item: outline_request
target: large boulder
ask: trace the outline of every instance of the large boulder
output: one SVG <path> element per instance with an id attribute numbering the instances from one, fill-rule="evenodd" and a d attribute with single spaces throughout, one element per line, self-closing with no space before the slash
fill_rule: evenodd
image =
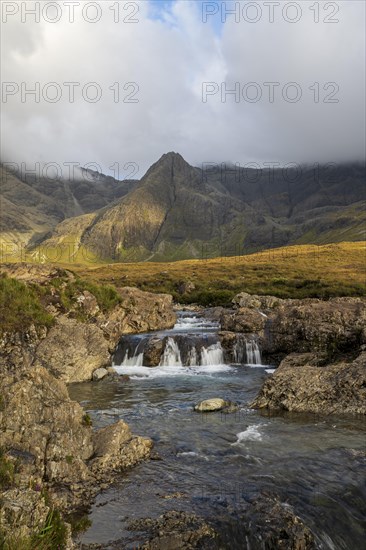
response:
<path id="1" fill-rule="evenodd" d="M 111 346 L 115 345 L 124 334 L 129 334 L 147 332 L 172 328 L 176 321 L 176 314 L 173 309 L 173 299 L 171 295 L 165 294 L 156 294 L 142 291 L 136 288 L 130 287 L 125 287 L 117 290 L 122 300 L 120 304 L 110 312 L 99 319 L 98 324 L 103 330 L 106 335 L 111 341 Z"/>
<path id="2" fill-rule="evenodd" d="M 59 483 L 72 483 L 77 480 L 87 479 L 89 475 L 85 461 L 93 455 L 92 431 L 90 426 L 85 425 L 84 418 L 84 412 L 79 404 L 70 400 L 65 384 L 61 381 L 56 379 L 43 367 L 20 368 L 14 373 L 3 373 L 0 382 L 0 389 L 3 401 L 0 413 L 0 425 L 2 433 L 2 444 L 5 448 L 18 450 L 28 453 L 33 457 L 31 468 L 33 474 L 42 478 L 46 477 L 47 481 Z"/>
<path id="3" fill-rule="evenodd" d="M 234 307 L 239 308 L 259 309 L 265 311 L 273 309 L 284 303 L 284 300 L 273 296 L 267 295 L 263 296 L 257 295 L 251 295 L 245 292 L 241 292 L 233 298 L 232 302 Z"/>
<path id="4" fill-rule="evenodd" d="M 284 355 L 294 352 L 326 352 L 330 354 L 335 354 L 357 349 L 361 345 L 366 342 L 366 300 L 358 298 L 337 298 L 327 301 L 315 300 L 291 301 L 280 307 L 270 316 L 266 323 L 264 333 L 264 352 L 270 354 L 282 353 Z"/>
<path id="5" fill-rule="evenodd" d="M 70 319 L 65 316 L 61 316 L 57 318 L 55 326 L 50 329 L 46 338 L 41 341 L 35 353 L 34 364 L 38 366 L 43 366 L 49 370 L 53 375 L 68 383 L 91 380 L 95 370 L 110 364 L 109 344 L 104 335 L 103 330 L 94 324 L 80 322 L 75 319 Z"/>
<path id="6" fill-rule="evenodd" d="M 266 316 L 255 310 L 246 307 L 242 307 L 234 311 L 230 310 L 224 310 L 221 315 L 220 321 L 222 330 L 227 331 L 245 333 L 257 333 L 262 331 L 266 324 Z"/>
<path id="7" fill-rule="evenodd" d="M 94 457 L 90 464 L 91 468 L 93 472 L 100 472 L 104 475 L 108 472 L 122 470 L 130 467 L 149 456 L 153 445 L 152 440 L 150 439 L 132 435 L 128 425 L 124 421 L 120 420 L 114 424 L 101 429 L 94 434 Z"/>
<path id="8" fill-rule="evenodd" d="M 311 359 L 311 364 L 306 364 L 306 356 L 293 357 L 282 362 L 273 375 L 266 380 L 259 394 L 251 406 L 257 408 L 326 414 L 337 413 L 366 414 L 366 352 L 363 352 L 358 358 L 351 363 L 339 363 L 326 366 L 313 366 L 315 362 Z"/>
<path id="9" fill-rule="evenodd" d="M 32 495 L 21 498 L 30 487 L 39 494 L 45 487 L 49 491 L 54 505 L 64 511 L 68 511 L 88 502 L 100 489 L 100 485 L 113 481 L 117 472 L 132 466 L 149 455 L 152 444 L 151 440 L 135 436 L 130 431 L 128 425 L 121 421 L 98 431 L 93 431 L 91 420 L 79 404 L 70 400 L 65 382 L 55 379 L 44 367 L 30 367 L 20 366 L 15 370 L 10 367 L 0 371 L 0 416 L 1 444 L 3 448 L 16 465 L 16 476 L 9 481 L 9 498 L 13 498 L 15 502 L 7 504 L 5 523 L 11 527 L 23 522 L 27 526 L 28 508 L 32 506 Z M 39 521 L 43 521 L 44 517 L 42 510 L 37 508 L 36 513 L 40 512 Z"/>

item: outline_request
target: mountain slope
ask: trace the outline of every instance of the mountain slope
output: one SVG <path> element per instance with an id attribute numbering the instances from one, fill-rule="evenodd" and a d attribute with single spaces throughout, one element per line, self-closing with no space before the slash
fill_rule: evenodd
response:
<path id="1" fill-rule="evenodd" d="M 72 181 L 37 178 L 33 175 L 29 175 L 21 180 L 21 175 L 9 171 L 4 166 L 0 165 L 0 179 L 1 183 L 0 204 L 0 239 L 3 247 L 17 247 L 21 245 L 33 246 L 45 239 L 62 220 L 94 211 L 119 199 L 130 191 L 136 183 L 135 181 L 126 181 L 120 182 L 112 178 L 89 171 L 85 171 L 79 177 Z"/>
<path id="2" fill-rule="evenodd" d="M 111 206 L 107 206 L 92 215 L 71 219 L 58 226 L 52 238 L 46 242 L 50 246 L 56 246 L 69 240 L 91 251 L 98 257 L 107 261 L 113 260 L 126 261 L 154 260 L 158 261 L 236 255 L 266 248 L 299 243 L 324 243 L 348 240 L 364 240 L 366 236 L 366 197 L 364 181 L 365 171 L 360 164 L 315 170 L 310 167 L 303 167 L 302 172 L 275 170 L 270 172 L 240 169 L 236 174 L 232 169 L 223 173 L 217 170 L 203 170 L 190 166 L 178 153 L 169 153 L 162 156 L 128 194 Z"/>

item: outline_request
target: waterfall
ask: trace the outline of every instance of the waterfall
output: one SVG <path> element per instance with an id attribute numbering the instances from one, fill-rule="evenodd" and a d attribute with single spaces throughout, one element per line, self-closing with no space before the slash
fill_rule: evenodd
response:
<path id="1" fill-rule="evenodd" d="M 144 347 L 145 343 L 145 339 L 141 338 L 132 337 L 132 339 L 125 339 L 121 341 L 114 356 L 113 361 L 113 366 L 117 365 L 120 366 L 134 366 L 139 367 L 143 365 Z"/>
<path id="2" fill-rule="evenodd" d="M 248 339 L 243 335 L 237 335 L 235 343 L 233 349 L 233 354 L 234 362 L 240 364 L 261 365 L 261 355 L 259 347 L 255 339 Z"/>
<path id="3" fill-rule="evenodd" d="M 190 366 L 196 366 L 198 362 L 197 352 L 195 346 L 192 346 L 189 351 L 187 357 L 187 365 Z"/>
<path id="4" fill-rule="evenodd" d="M 126 353 L 124 358 L 120 366 L 138 366 L 138 367 L 143 365 L 143 352 L 138 354 L 137 354 L 130 357 L 128 353 Z"/>
<path id="5" fill-rule="evenodd" d="M 160 366 L 183 366 L 180 352 L 179 347 L 177 343 L 173 338 L 169 337 L 167 340 L 159 365 Z"/>
<path id="6" fill-rule="evenodd" d="M 259 348 L 257 343 L 253 340 L 251 341 L 247 341 L 246 344 L 246 350 L 247 364 L 261 364 L 261 356 Z"/>
<path id="7" fill-rule="evenodd" d="M 201 366 L 215 365 L 219 365 L 224 363 L 223 351 L 220 342 L 210 345 L 208 348 L 202 347 L 201 352 Z"/>
<path id="8" fill-rule="evenodd" d="M 198 316 L 185 314 L 179 318 L 177 323 L 173 330 L 124 336 L 120 341 L 113 358 L 113 365 L 123 367 L 151 367 L 155 366 L 166 367 L 208 367 L 212 365 L 216 366 L 234 362 L 238 364 L 261 365 L 261 356 L 257 341 L 254 335 L 237 334 L 231 352 L 225 361 L 224 352 L 217 331 L 217 323 Z"/>

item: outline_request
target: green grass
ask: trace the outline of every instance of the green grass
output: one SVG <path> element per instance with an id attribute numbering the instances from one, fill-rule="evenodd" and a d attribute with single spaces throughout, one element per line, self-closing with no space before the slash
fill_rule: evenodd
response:
<path id="1" fill-rule="evenodd" d="M 44 326 L 51 327 L 53 320 L 52 316 L 48 314 L 42 305 L 40 299 L 40 295 L 36 292 L 35 287 L 27 285 L 19 281 L 2 275 L 0 278 L 0 332 L 17 331 L 25 332 L 33 323 L 35 327 Z"/>
<path id="2" fill-rule="evenodd" d="M 0 550 L 63 550 L 66 548 L 67 538 L 67 527 L 61 516 L 60 512 L 56 509 L 51 509 L 47 516 L 45 523 L 39 530 L 39 531 L 28 537 L 21 537 L 15 533 L 12 535 L 6 534 L 0 530 Z"/>
<path id="3" fill-rule="evenodd" d="M 10 488 L 14 485 L 15 481 L 15 466 L 13 462 L 7 458 L 4 449 L 0 448 L 0 490 L 6 490 Z"/>

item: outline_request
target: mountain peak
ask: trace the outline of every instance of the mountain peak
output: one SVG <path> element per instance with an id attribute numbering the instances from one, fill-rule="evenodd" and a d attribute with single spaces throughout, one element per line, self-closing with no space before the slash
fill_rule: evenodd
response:
<path id="1" fill-rule="evenodd" d="M 153 164 L 148 170 L 145 175 L 142 181 L 152 175 L 156 176 L 156 175 L 161 173 L 161 170 L 165 171 L 169 171 L 169 175 L 172 170 L 182 173 L 190 173 L 193 169 L 185 160 L 180 154 L 172 151 L 164 154 L 160 157 L 158 161 Z"/>

